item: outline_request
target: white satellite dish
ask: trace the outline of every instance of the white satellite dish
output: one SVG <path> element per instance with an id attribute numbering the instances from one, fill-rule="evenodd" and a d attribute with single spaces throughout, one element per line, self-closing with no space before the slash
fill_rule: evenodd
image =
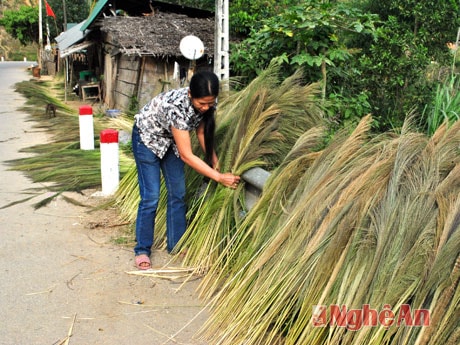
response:
<path id="1" fill-rule="evenodd" d="M 202 41 L 197 37 L 193 35 L 188 35 L 181 39 L 180 44 L 180 50 L 183 56 L 190 60 L 196 60 L 200 58 L 204 53 L 204 45 Z"/>

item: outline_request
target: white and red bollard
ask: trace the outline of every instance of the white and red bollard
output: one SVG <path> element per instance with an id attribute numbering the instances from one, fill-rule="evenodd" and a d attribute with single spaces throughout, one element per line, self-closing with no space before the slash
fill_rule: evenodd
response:
<path id="1" fill-rule="evenodd" d="M 100 142 L 101 164 L 102 193 L 102 195 L 113 195 L 118 188 L 119 184 L 119 145 L 118 140 L 119 138 L 118 131 L 111 129 L 105 129 L 100 132 Z"/>
<path id="2" fill-rule="evenodd" d="M 91 106 L 87 105 L 82 105 L 79 109 L 79 119 L 80 141 L 80 149 L 85 150 L 94 150 L 94 132 L 93 115 L 93 111 Z"/>

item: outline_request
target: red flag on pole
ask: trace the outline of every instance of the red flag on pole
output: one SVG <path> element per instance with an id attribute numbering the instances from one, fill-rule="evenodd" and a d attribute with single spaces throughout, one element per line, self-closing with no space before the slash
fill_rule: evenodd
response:
<path id="1" fill-rule="evenodd" d="M 49 16 L 56 18 L 56 17 L 52 9 L 49 5 L 47 1 L 45 0 L 44 0 L 46 9 L 46 15 Z"/>

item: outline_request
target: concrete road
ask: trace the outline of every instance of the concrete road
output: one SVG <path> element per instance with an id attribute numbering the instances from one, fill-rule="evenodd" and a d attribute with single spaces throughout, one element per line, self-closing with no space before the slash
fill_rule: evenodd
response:
<path id="1" fill-rule="evenodd" d="M 135 276 L 125 273 L 134 270 L 132 249 L 119 247 L 111 241 L 111 229 L 90 229 L 85 225 L 96 215 L 88 214 L 84 208 L 71 205 L 59 198 L 46 207 L 36 210 L 32 207 L 43 195 L 7 208 L 2 207 L 30 196 L 33 188 L 40 188 L 21 173 L 11 170 L 5 161 L 24 156 L 19 150 L 48 140 L 46 134 L 33 127 L 33 122 L 27 121 L 29 115 L 17 109 L 24 104 L 24 98 L 12 89 L 16 82 L 32 78 L 26 68 L 30 63 L 0 62 L 0 223 L 0 345 L 42 345 L 62 344 L 81 345 L 104 344 L 112 345 L 135 344 L 206 344 L 192 337 L 205 320 L 206 315 L 195 293 L 198 281 L 188 283 L 177 292 L 179 285 L 163 279 Z M 152 264 L 159 266 L 167 263 L 170 258 L 163 252 L 155 252 Z M 82 195 L 82 199 L 90 199 L 91 195 Z"/>

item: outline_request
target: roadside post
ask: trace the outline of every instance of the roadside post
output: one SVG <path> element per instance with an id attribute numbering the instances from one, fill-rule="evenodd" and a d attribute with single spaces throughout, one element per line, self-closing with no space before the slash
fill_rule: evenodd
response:
<path id="1" fill-rule="evenodd" d="M 79 109 L 79 119 L 80 141 L 80 149 L 85 150 L 94 150 L 94 132 L 93 115 L 93 111 L 91 106 L 87 105 L 82 105 Z"/>
<path id="2" fill-rule="evenodd" d="M 105 129 L 100 132 L 100 142 L 101 164 L 102 195 L 113 195 L 118 188 L 119 184 L 119 138 L 118 131 L 111 129 Z"/>

